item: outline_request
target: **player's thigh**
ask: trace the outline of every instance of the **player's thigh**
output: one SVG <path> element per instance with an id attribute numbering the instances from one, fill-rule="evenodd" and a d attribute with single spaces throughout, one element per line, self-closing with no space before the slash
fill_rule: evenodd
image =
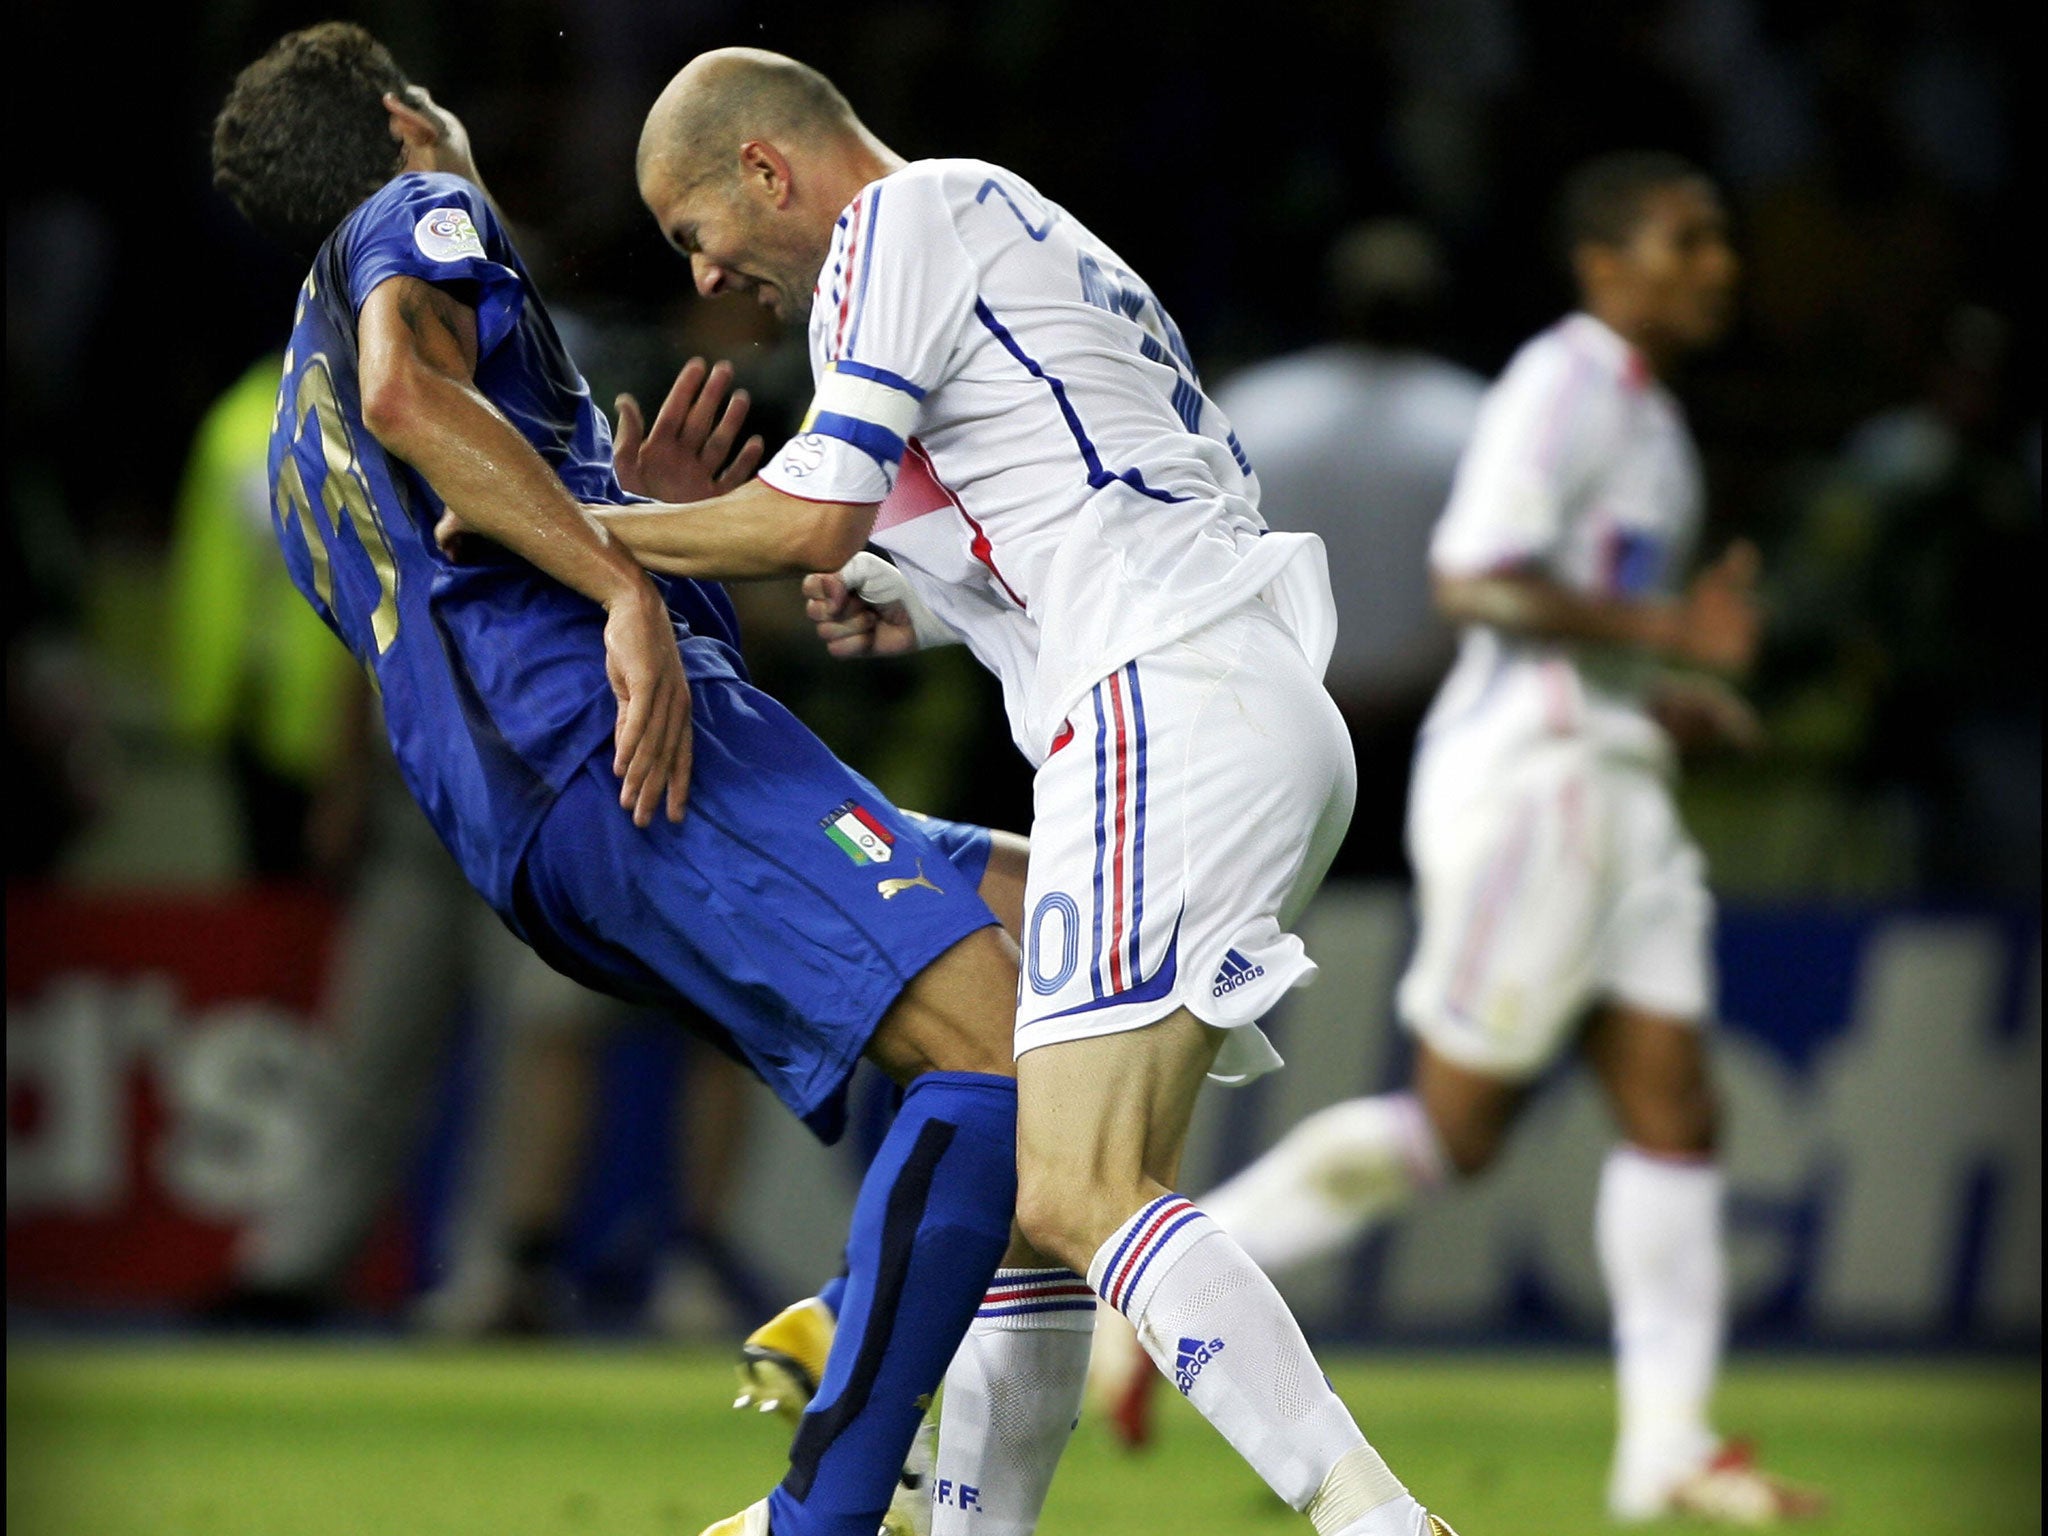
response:
<path id="1" fill-rule="evenodd" d="M 834 757 L 781 706 L 743 683 L 699 679 L 693 705 L 694 761 L 690 803 L 682 822 L 637 829 L 615 807 L 616 787 L 601 753 L 561 793 L 521 867 L 520 925 L 558 968 L 635 1001 L 694 1004 L 791 1109 L 814 1124 L 836 1124 L 847 1078 L 883 1017 L 925 970 L 981 929 L 996 939 L 994 916 L 919 825 Z M 1014 1000 L 1014 969 L 1006 981 L 989 981 L 988 1033 Z M 975 949 L 978 975 L 1001 974 L 985 939 Z"/>
<path id="2" fill-rule="evenodd" d="M 1025 963 L 1018 1024 L 1019 1056 L 1046 1045 L 1146 1028 L 1182 1008 L 1226 1033 L 1216 1069 L 1221 1076 L 1249 1076 L 1279 1063 L 1256 1023 L 1315 967 L 1281 920 L 1298 888 L 1317 879 L 1328 857 L 1317 836 L 1347 816 L 1353 780 L 1348 738 L 1335 711 L 1286 630 L 1257 604 L 1174 644 L 1142 655 L 1098 683 L 1067 718 L 1070 729 L 1034 780 L 1034 816 L 1021 943 Z"/>
<path id="3" fill-rule="evenodd" d="M 1582 1052 L 1601 1083 L 1624 1139 L 1645 1151 L 1673 1156 L 1705 1156 L 1714 1150 L 1718 1128 L 1718 1104 L 1712 1083 L 1704 1033 L 1697 1020 L 1656 1014 L 1615 1002 L 1598 1008 L 1583 1035 Z"/>
<path id="4" fill-rule="evenodd" d="M 1413 1076 L 1413 1089 L 1452 1167 L 1463 1176 L 1473 1176 L 1493 1164 L 1529 1093 L 1526 1081 L 1507 1078 L 1457 1062 L 1436 1052 L 1425 1039 L 1418 1041 Z"/>
<path id="5" fill-rule="evenodd" d="M 1435 797 L 1428 779 L 1447 765 L 1424 761 L 1410 830 L 1419 924 L 1415 951 L 1399 988 L 1402 1022 L 1445 1060 L 1509 1081 L 1532 1078 L 1568 1046 L 1595 995 L 1597 963 L 1612 901 L 1607 841 L 1607 807 L 1586 754 L 1569 744 L 1537 751 L 1471 795 Z"/>
<path id="6" fill-rule="evenodd" d="M 967 934 L 913 977 L 887 1010 L 868 1043 L 865 1055 L 900 1085 L 927 1071 L 971 1071 L 1003 1076 L 1014 1076 L 1013 1042 L 1018 955 L 1013 941 L 997 926 L 986 926 Z"/>

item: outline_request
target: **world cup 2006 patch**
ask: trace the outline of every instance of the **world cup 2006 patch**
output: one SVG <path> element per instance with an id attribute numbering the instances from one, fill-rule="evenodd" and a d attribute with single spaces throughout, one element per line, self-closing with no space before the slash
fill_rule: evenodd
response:
<path id="1" fill-rule="evenodd" d="M 413 235 L 422 254 L 435 261 L 450 262 L 470 257 L 479 258 L 486 255 L 481 240 L 467 211 L 457 206 L 431 210 L 417 222 Z"/>
<path id="2" fill-rule="evenodd" d="M 855 801 L 849 800 L 820 819 L 819 825 L 826 835 L 857 864 L 880 864 L 890 861 L 895 837 L 878 819 Z"/>

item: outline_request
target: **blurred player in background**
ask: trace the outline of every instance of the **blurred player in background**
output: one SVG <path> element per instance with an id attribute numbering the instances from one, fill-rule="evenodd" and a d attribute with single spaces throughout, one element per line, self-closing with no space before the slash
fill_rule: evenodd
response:
<path id="1" fill-rule="evenodd" d="M 181 741 L 218 759 L 233 787 L 246 872 L 259 879 L 336 873 L 359 803 L 347 730 L 357 683 L 355 669 L 293 587 L 277 556 L 271 531 L 267 452 L 281 359 L 274 354 L 258 360 L 209 409 L 196 434 L 179 489 L 167 576 L 169 690 L 174 727 Z"/>
<path id="2" fill-rule="evenodd" d="M 796 1536 L 874 1536 L 920 1418 L 1008 1245 L 1015 1194 L 1015 1088 L 1008 1027 L 1016 959 L 973 887 L 989 851 L 987 833 L 907 819 L 745 678 L 729 604 L 716 586 L 647 576 L 577 504 L 623 502 L 609 434 L 477 178 L 465 134 L 362 28 L 332 23 L 289 35 L 239 76 L 214 128 L 215 179 L 257 227 L 316 254 L 300 295 L 273 425 L 271 473 L 276 530 L 297 585 L 373 676 L 406 783 L 474 886 L 512 928 L 568 975 L 632 1001 L 700 1006 L 707 1034 L 747 1063 L 821 1139 L 840 1134 L 848 1076 L 864 1055 L 908 1090 L 856 1203 L 845 1308 L 825 1381 L 756 1528 Z M 698 497 L 750 474 L 759 439 L 734 452 L 745 406 L 699 366 L 684 370 Z M 435 542 L 444 512 L 471 531 L 460 564 Z"/>
<path id="3" fill-rule="evenodd" d="M 1440 251 L 1428 229 L 1410 221 L 1384 218 L 1347 229 L 1328 254 L 1325 277 L 1336 335 L 1331 342 L 1257 364 L 1225 380 L 1216 397 L 1258 466 L 1261 512 L 1275 528 L 1313 531 L 1323 540 L 1343 615 L 1325 681 L 1351 732 L 1359 778 L 1357 807 L 1330 874 L 1374 878 L 1406 876 L 1401 826 L 1415 736 L 1453 652 L 1453 635 L 1417 576 L 1477 415 L 1485 380 L 1429 350 L 1439 331 L 1447 284 Z"/>
<path id="4" fill-rule="evenodd" d="M 631 509 L 606 521 L 651 568 L 679 575 L 750 577 L 840 570 L 874 537 L 902 567 L 874 558 L 809 583 L 812 615 L 837 654 L 895 653 L 958 635 L 1002 681 L 1014 740 L 1037 769 L 1019 1013 L 1019 1225 L 1049 1263 L 1003 1270 L 947 1378 L 934 1529 L 991 1535 L 1031 1530 L 1079 1404 L 1095 1293 L 1130 1316 L 1149 1353 L 1276 1492 L 1327 1536 L 1420 1536 L 1440 1530 L 1359 1432 L 1276 1289 L 1226 1233 L 1172 1187 L 1204 1074 L 1242 1080 L 1280 1064 L 1256 1020 L 1314 968 L 1286 925 L 1316 887 L 1350 816 L 1354 769 L 1341 718 L 1320 684 L 1335 622 L 1320 544 L 1309 534 L 1266 533 L 1248 460 L 1199 383 L 1178 329 L 1142 280 L 1076 220 L 1008 171 L 971 159 L 905 163 L 872 136 L 825 77 L 780 55 L 724 49 L 695 59 L 665 89 L 642 130 L 641 195 L 707 295 L 744 292 L 809 331 L 817 390 L 805 426 L 755 482 L 698 507 Z M 631 433 L 651 488 L 664 437 L 661 420 L 645 440 Z"/>
<path id="5" fill-rule="evenodd" d="M 1750 1525 L 1817 1514 L 1822 1501 L 1763 1473 L 1712 1428 L 1708 1410 L 1722 1351 L 1726 1287 L 1717 1109 L 1703 1033 L 1713 1007 L 1710 901 L 1701 857 L 1677 819 L 1671 788 L 1676 749 L 1756 744 L 1755 716 L 1715 675 L 1743 672 L 1757 649 L 1756 554 L 1739 544 L 1672 595 L 1696 541 L 1704 496 L 1697 456 L 1676 402 L 1660 382 L 1689 354 L 1717 342 L 1729 322 L 1738 269 L 1717 191 L 1701 172 L 1670 155 L 1627 152 L 1583 166 L 1564 191 L 1564 233 L 1582 307 L 1524 346 L 1489 393 L 1429 554 L 1438 606 L 1464 629 L 1459 656 L 1423 728 L 1408 815 L 1421 927 L 1398 1007 L 1417 1044 L 1412 1088 L 1324 1109 L 1209 1198 L 1210 1212 L 1261 1262 L 1281 1270 L 1349 1243 L 1365 1225 L 1492 1163 L 1539 1073 L 1576 1049 L 1605 1088 L 1624 1139 L 1604 1167 L 1596 1212 L 1596 1244 L 1614 1308 L 1621 1422 L 1608 1498 L 1613 1515 L 1632 1520 L 1679 1512 Z M 1142 1437 L 1151 1372 L 1127 1347 L 1102 1370 L 1126 1437 Z"/>

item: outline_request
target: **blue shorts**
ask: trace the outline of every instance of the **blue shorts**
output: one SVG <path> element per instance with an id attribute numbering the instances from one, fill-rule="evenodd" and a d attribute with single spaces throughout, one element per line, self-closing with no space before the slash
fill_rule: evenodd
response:
<path id="1" fill-rule="evenodd" d="M 586 985 L 632 1001 L 667 1007 L 686 1001 L 709 1018 L 713 1040 L 748 1065 L 824 1142 L 836 1141 L 844 1125 L 846 1082 L 883 1014 L 918 973 L 964 937 L 997 921 L 976 892 L 990 850 L 987 830 L 902 813 L 773 699 L 741 680 L 693 678 L 694 768 L 684 820 L 637 829 L 619 803 L 609 746 L 589 759 L 549 810 L 525 855 L 513 887 L 513 924 L 550 965 Z"/>

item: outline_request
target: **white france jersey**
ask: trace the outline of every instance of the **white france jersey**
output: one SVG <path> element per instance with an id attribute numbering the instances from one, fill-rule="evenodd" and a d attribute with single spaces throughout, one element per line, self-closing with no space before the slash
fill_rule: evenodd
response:
<path id="1" fill-rule="evenodd" d="M 1179 331 L 1148 287 L 1098 238 L 1014 174 L 978 160 L 921 160 L 867 186 L 841 216 L 815 295 L 809 336 L 817 391 L 802 430 L 761 474 L 775 488 L 807 500 L 881 504 L 872 540 L 890 554 L 927 603 L 1001 680 L 1014 738 L 1030 762 L 1042 763 L 1068 713 L 1091 687 L 1137 656 L 1171 642 L 1262 593 L 1275 604 L 1320 676 L 1336 622 L 1320 543 L 1308 534 L 1266 534 L 1251 468 L 1222 414 L 1202 391 Z"/>
<path id="2" fill-rule="evenodd" d="M 1487 394 L 1430 549 L 1433 571 L 1456 578 L 1517 569 L 1538 573 L 1587 596 L 1644 599 L 1670 593 L 1690 561 L 1702 508 L 1702 480 L 1697 454 L 1677 405 L 1625 339 L 1592 316 L 1578 312 L 1525 343 Z M 1531 740 L 1564 735 L 1583 736 L 1604 751 L 1667 762 L 1669 744 L 1642 704 L 1656 661 L 1642 650 L 1519 637 L 1476 624 L 1462 636 L 1459 656 L 1423 728 L 1424 755 L 1472 764 Z"/>

